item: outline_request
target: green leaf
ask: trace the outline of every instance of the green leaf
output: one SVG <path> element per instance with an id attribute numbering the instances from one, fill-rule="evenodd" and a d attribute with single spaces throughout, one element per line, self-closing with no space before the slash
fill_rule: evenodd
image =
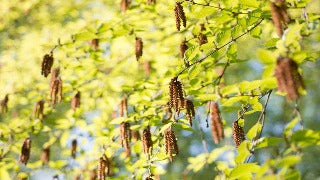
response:
<path id="1" fill-rule="evenodd" d="M 74 35 L 74 39 L 77 41 L 84 41 L 91 40 L 97 38 L 97 36 L 93 33 L 88 31 L 86 32 L 79 33 Z"/>
<path id="2" fill-rule="evenodd" d="M 284 141 L 283 140 L 282 138 L 274 137 L 262 137 L 264 138 L 259 138 L 261 139 L 257 140 L 255 147 L 255 149 L 257 149 L 267 147 L 274 146 L 278 146 L 280 142 Z"/>
<path id="3" fill-rule="evenodd" d="M 255 38 L 260 38 L 262 31 L 261 27 L 259 26 L 255 28 L 250 32 L 250 35 Z"/>
<path id="4" fill-rule="evenodd" d="M 191 67 L 188 72 L 189 78 L 189 79 L 193 79 L 199 74 L 201 69 L 203 68 L 199 67 L 198 67 L 194 65 L 194 66 Z"/>
<path id="5" fill-rule="evenodd" d="M 231 179 L 235 179 L 240 178 L 244 176 L 248 176 L 248 174 L 251 178 L 252 173 L 255 173 L 259 171 L 260 170 L 260 166 L 254 163 L 249 163 L 245 164 L 241 164 L 235 167 L 230 173 L 229 178 Z"/>
<path id="6" fill-rule="evenodd" d="M 276 165 L 276 166 L 281 167 L 289 167 L 294 165 L 301 161 L 301 156 L 297 155 L 289 155 L 291 156 L 287 156 L 279 160 L 277 164 Z"/>
<path id="7" fill-rule="evenodd" d="M 251 140 L 253 140 L 256 136 L 257 134 L 261 132 L 262 127 L 260 123 L 258 122 L 252 127 L 251 127 L 247 134 L 247 137 Z"/>
<path id="8" fill-rule="evenodd" d="M 276 61 L 276 59 L 274 54 L 273 53 L 273 52 L 266 50 L 262 49 L 258 49 L 258 57 L 261 63 L 268 64 L 277 62 Z"/>

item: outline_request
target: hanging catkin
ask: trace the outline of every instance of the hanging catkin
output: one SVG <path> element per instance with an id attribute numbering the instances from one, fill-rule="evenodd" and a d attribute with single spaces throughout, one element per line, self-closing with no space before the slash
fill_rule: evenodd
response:
<path id="1" fill-rule="evenodd" d="M 236 146 L 237 147 L 239 147 L 241 143 L 245 140 L 245 136 L 244 132 L 243 127 L 241 127 L 238 123 L 238 121 L 234 121 L 233 124 L 232 130 L 233 134 L 233 139 Z"/>
<path id="2" fill-rule="evenodd" d="M 26 138 L 23 143 L 21 150 L 20 159 L 19 157 L 20 162 L 25 164 L 26 165 L 30 157 L 31 144 L 31 140 L 30 138 Z"/>
<path id="3" fill-rule="evenodd" d="M 48 163 L 50 159 L 50 147 L 49 146 L 47 147 L 42 150 L 41 159 L 43 165 L 48 164 Z"/>
<path id="4" fill-rule="evenodd" d="M 51 101 L 52 105 L 56 104 L 56 102 L 61 102 L 62 98 L 62 80 L 60 76 L 56 77 L 56 79 L 53 75 L 52 78 L 50 86 L 50 93 Z"/>
<path id="5" fill-rule="evenodd" d="M 126 157 L 130 157 L 131 153 L 130 148 L 131 132 L 130 128 L 130 124 L 126 122 L 122 122 L 120 125 L 120 139 L 122 147 L 126 148 L 125 149 L 126 155 Z"/>
<path id="6" fill-rule="evenodd" d="M 137 37 L 136 36 L 135 50 L 136 60 L 138 61 L 142 55 L 143 53 L 143 42 L 141 38 Z"/>
<path id="7" fill-rule="evenodd" d="M 275 2 L 270 2 L 270 7 L 271 11 L 272 19 L 278 35 L 280 37 L 282 37 L 284 29 L 287 27 L 287 24 L 290 20 L 290 18 L 287 13 L 287 8 L 284 0 L 275 0 Z"/>
<path id="8" fill-rule="evenodd" d="M 72 99 L 71 104 L 71 108 L 75 111 L 76 108 L 80 107 L 80 103 L 81 93 L 78 91 Z"/>
<path id="9" fill-rule="evenodd" d="M 277 65 L 275 69 L 275 76 L 277 80 L 277 84 L 279 92 L 287 93 L 287 98 L 290 100 L 295 100 L 299 98 L 299 88 L 304 88 L 304 85 L 302 77 L 298 71 L 298 66 L 296 62 L 289 58 L 279 57 L 277 60 Z"/>
<path id="10" fill-rule="evenodd" d="M 53 56 L 52 52 L 49 56 L 49 54 L 44 55 L 42 63 L 41 71 L 41 75 L 44 75 L 42 76 L 47 77 L 51 71 L 52 66 L 53 64 L 54 59 Z"/>
<path id="11" fill-rule="evenodd" d="M 169 159 L 172 163 L 173 159 L 173 150 L 177 156 L 178 152 L 179 154 L 178 144 L 177 146 L 177 141 L 174 131 L 170 128 L 169 128 L 164 132 L 165 144 L 165 150 L 167 155 L 169 155 Z"/>
<path id="12" fill-rule="evenodd" d="M 180 31 L 180 27 L 181 21 L 182 19 L 182 23 L 185 28 L 186 26 L 186 18 L 183 8 L 181 4 L 181 2 L 176 2 L 175 8 L 174 9 L 175 13 L 176 25 L 177 30 Z"/>
<path id="13" fill-rule="evenodd" d="M 121 11 L 124 12 L 127 10 L 128 10 L 129 7 L 131 3 L 131 0 L 121 0 L 120 5 Z"/>
<path id="14" fill-rule="evenodd" d="M 102 157 L 101 156 L 99 160 L 98 175 L 98 180 L 105 180 L 105 170 L 107 166 L 107 161 Z"/>
<path id="15" fill-rule="evenodd" d="M 212 102 L 211 105 L 210 110 L 211 130 L 214 142 L 216 143 L 214 144 L 218 144 L 224 137 L 223 125 L 221 119 L 220 115 L 220 111 L 217 103 Z"/>
<path id="16" fill-rule="evenodd" d="M 97 169 L 94 169 L 90 170 L 90 180 L 96 180 L 97 178 Z M 99 164 L 100 166 L 100 161 Z"/>
<path id="17" fill-rule="evenodd" d="M 8 104 L 9 98 L 7 93 L 4 98 L 0 101 L 1 111 L 1 113 L 4 113 L 8 111 Z"/>
<path id="18" fill-rule="evenodd" d="M 119 113 L 120 117 L 127 117 L 128 115 L 127 102 L 127 98 L 125 98 L 120 102 Z"/>
<path id="19" fill-rule="evenodd" d="M 190 100 L 185 99 L 184 102 L 184 107 L 186 110 L 186 116 L 188 121 L 190 125 L 191 127 L 192 125 L 192 120 L 195 116 L 195 111 L 194 106 L 192 101 Z"/>
<path id="20" fill-rule="evenodd" d="M 44 100 L 39 100 L 41 101 L 36 102 L 34 106 L 34 110 L 33 113 L 35 118 L 43 119 L 44 115 L 43 110 L 44 112 Z"/>
<path id="21" fill-rule="evenodd" d="M 174 78 L 172 78 L 169 85 L 169 93 L 170 97 L 169 102 L 169 106 L 170 108 L 174 108 L 175 112 L 179 113 L 180 111 L 180 107 L 181 109 L 184 104 L 184 95 L 182 85 L 183 84 L 179 81 L 178 81 L 176 77 Z"/>
<path id="22" fill-rule="evenodd" d="M 148 5 L 152 4 L 156 4 L 156 0 L 147 0 L 147 4 L 150 4 Z"/>
<path id="23" fill-rule="evenodd" d="M 77 140 L 75 139 L 73 139 L 71 147 L 71 155 L 74 160 L 76 158 L 77 146 Z"/>
<path id="24" fill-rule="evenodd" d="M 188 46 L 186 44 L 186 40 L 185 39 L 181 42 L 180 47 L 180 58 L 183 59 L 184 59 L 184 55 L 186 51 L 188 48 Z"/>
<path id="25" fill-rule="evenodd" d="M 90 42 L 91 45 L 96 52 L 99 48 L 99 39 L 92 39 Z"/>
<path id="26" fill-rule="evenodd" d="M 143 134 L 142 138 L 143 146 L 144 153 L 147 154 L 151 151 L 152 151 L 153 142 L 152 142 L 150 129 L 149 125 L 147 128 L 143 130 Z"/>

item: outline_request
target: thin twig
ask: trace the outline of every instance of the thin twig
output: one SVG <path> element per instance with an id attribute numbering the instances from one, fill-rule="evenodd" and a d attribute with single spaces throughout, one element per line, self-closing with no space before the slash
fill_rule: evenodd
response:
<path id="1" fill-rule="evenodd" d="M 254 29 L 259 25 L 260 25 L 263 20 L 264 19 L 261 19 L 257 21 L 251 28 L 246 30 L 245 32 L 240 35 L 236 37 L 231 39 L 230 41 L 223 45 L 219 47 L 217 47 L 210 51 L 208 54 L 201 58 L 191 64 L 189 65 L 191 66 L 186 67 L 178 73 L 176 77 L 177 77 L 183 73 L 185 71 L 191 67 L 202 62 L 208 58 L 210 56 L 216 52 L 229 45 L 230 44 L 231 44 L 237 40 L 250 32 Z"/>

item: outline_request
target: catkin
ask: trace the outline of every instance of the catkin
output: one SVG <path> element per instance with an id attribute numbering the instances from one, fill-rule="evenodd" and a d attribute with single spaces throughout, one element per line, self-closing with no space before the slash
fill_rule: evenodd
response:
<path id="1" fill-rule="evenodd" d="M 75 138 L 72 142 L 71 151 L 71 155 L 74 160 L 76 158 L 77 146 L 77 141 Z"/>
<path id="2" fill-rule="evenodd" d="M 44 100 L 39 100 L 41 101 L 36 102 L 34 106 L 34 110 L 33 113 L 35 118 L 43 119 L 44 115 L 43 110 L 44 112 Z"/>
<path id="3" fill-rule="evenodd" d="M 30 138 L 26 138 L 23 143 L 21 150 L 20 159 L 19 157 L 20 162 L 25 164 L 26 165 L 30 157 L 31 144 L 31 140 Z"/>
<path id="4" fill-rule="evenodd" d="M 147 4 L 150 4 L 148 5 L 152 4 L 156 4 L 156 0 L 147 0 Z"/>
<path id="5" fill-rule="evenodd" d="M 128 115 L 127 102 L 127 98 L 125 98 L 120 102 L 119 115 L 122 117 L 127 117 Z"/>
<path id="6" fill-rule="evenodd" d="M 278 35 L 280 37 L 282 37 L 284 29 L 287 27 L 287 24 L 290 20 L 290 18 L 288 14 L 287 13 L 287 8 L 284 0 L 276 0 L 276 2 L 270 2 L 270 7 L 271 11 L 272 19 Z"/>
<path id="7" fill-rule="evenodd" d="M 135 52 L 136 56 L 136 60 L 138 61 L 142 55 L 143 53 L 143 42 L 141 38 L 137 37 L 136 37 Z"/>
<path id="8" fill-rule="evenodd" d="M 92 169 L 91 171 L 90 169 L 90 180 L 96 180 L 97 178 L 97 170 L 96 169 Z M 100 164 L 100 163 L 99 162 L 99 164 Z"/>
<path id="9" fill-rule="evenodd" d="M 99 39 L 92 39 L 90 43 L 91 45 L 94 49 L 96 52 L 99 48 Z"/>
<path id="10" fill-rule="evenodd" d="M 131 136 L 133 140 L 138 141 L 141 139 L 140 134 L 138 130 L 132 130 L 131 132 Z"/>
<path id="11" fill-rule="evenodd" d="M 80 103 L 81 93 L 78 91 L 72 99 L 71 104 L 71 108 L 75 111 L 76 108 L 80 107 Z"/>
<path id="12" fill-rule="evenodd" d="M 122 147 L 126 148 L 125 149 L 126 155 L 126 157 L 130 157 L 131 153 L 130 148 L 131 132 L 130 128 L 130 124 L 126 122 L 122 122 L 120 125 L 120 139 Z"/>
<path id="13" fill-rule="evenodd" d="M 147 128 L 143 130 L 143 134 L 142 138 L 143 146 L 144 153 L 147 154 L 151 151 L 152 151 L 153 142 L 152 142 L 150 129 L 149 125 Z"/>
<path id="14" fill-rule="evenodd" d="M 214 142 L 217 144 L 224 138 L 224 133 L 223 126 L 220 115 L 220 111 L 217 103 L 212 103 L 211 106 L 210 114 L 211 120 L 211 130 Z"/>
<path id="15" fill-rule="evenodd" d="M 198 37 L 198 43 L 200 46 L 207 43 L 208 42 L 207 37 L 205 34 L 200 33 Z"/>
<path id="16" fill-rule="evenodd" d="M 121 0 L 120 5 L 121 11 L 124 12 L 128 9 L 131 3 L 131 0 Z"/>
<path id="17" fill-rule="evenodd" d="M 186 116 L 188 121 L 190 125 L 191 127 L 192 125 L 192 120 L 195 116 L 195 111 L 194 106 L 192 101 L 190 100 L 185 99 L 184 102 L 184 107 L 186 110 Z"/>
<path id="18" fill-rule="evenodd" d="M 62 80 L 60 76 L 57 77 L 53 79 L 52 80 L 50 86 L 50 93 L 51 101 L 52 105 L 56 104 L 56 102 L 61 102 L 62 98 Z"/>
<path id="19" fill-rule="evenodd" d="M 304 85 L 302 77 L 298 71 L 298 66 L 296 62 L 289 58 L 278 57 L 277 61 L 277 65 L 275 69 L 275 76 L 277 80 L 277 86 L 279 91 L 285 93 L 287 93 L 287 98 L 290 100 L 295 100 L 299 98 L 299 88 L 304 88 Z"/>
<path id="20" fill-rule="evenodd" d="M 180 31 L 180 26 L 182 20 L 182 22 L 183 26 L 186 27 L 186 18 L 183 8 L 181 4 L 181 2 L 176 2 L 175 8 L 174 9 L 175 13 L 176 25 L 177 30 Z"/>
<path id="21" fill-rule="evenodd" d="M 98 175 L 98 180 L 105 180 L 105 170 L 107 166 L 107 161 L 102 157 L 101 156 L 99 160 Z"/>
<path id="22" fill-rule="evenodd" d="M 8 111 L 8 104 L 9 98 L 7 93 L 4 98 L 4 100 L 3 98 L 0 102 L 1 108 L 1 113 L 4 113 Z"/>
<path id="23" fill-rule="evenodd" d="M 233 139 L 236 146 L 236 147 L 240 147 L 238 146 L 245 140 L 245 136 L 244 132 L 243 127 L 242 128 L 239 124 L 238 126 L 238 121 L 234 121 L 233 124 L 232 130 L 233 134 Z"/>
<path id="24" fill-rule="evenodd" d="M 42 75 L 45 77 L 46 77 L 50 74 L 54 59 L 53 56 L 52 52 L 49 56 L 49 54 L 44 55 L 42 63 L 41 74 Z"/>
<path id="25" fill-rule="evenodd" d="M 41 159 L 43 165 L 48 164 L 48 163 L 50 159 L 50 147 L 47 147 L 42 150 Z"/>
<path id="26" fill-rule="evenodd" d="M 144 68 L 145 76 L 149 77 L 148 76 L 150 75 L 151 71 L 151 62 L 149 61 L 145 61 L 144 66 Z"/>
<path id="27" fill-rule="evenodd" d="M 165 150 L 167 155 L 169 155 L 169 159 L 172 163 L 173 159 L 173 150 L 177 156 L 178 152 L 179 154 L 178 144 L 177 146 L 177 141 L 174 131 L 170 128 L 168 129 L 164 132 L 165 144 Z"/>
<path id="28" fill-rule="evenodd" d="M 184 59 L 184 55 L 186 51 L 188 48 L 188 46 L 186 44 L 186 40 L 185 39 L 181 42 L 180 47 L 180 58 L 183 59 Z"/>
<path id="29" fill-rule="evenodd" d="M 169 106 L 170 108 L 174 108 L 175 112 L 177 112 L 179 115 L 180 109 L 184 103 L 184 95 L 182 85 L 183 84 L 179 81 L 178 81 L 176 77 L 174 78 L 172 78 L 169 85 L 169 93 L 170 97 L 169 102 Z"/>

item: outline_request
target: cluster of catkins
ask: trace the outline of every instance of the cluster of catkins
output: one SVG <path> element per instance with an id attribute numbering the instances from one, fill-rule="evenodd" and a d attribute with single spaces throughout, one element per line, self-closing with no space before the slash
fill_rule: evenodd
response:
<path id="1" fill-rule="evenodd" d="M 180 31 L 181 21 L 182 21 L 183 26 L 186 27 L 186 18 L 183 8 L 181 4 L 181 2 L 176 2 L 174 10 L 175 13 L 176 25 L 177 30 Z"/>
<path id="2" fill-rule="evenodd" d="M 299 72 L 298 71 L 298 66 L 296 62 L 289 58 L 285 57 L 279 57 L 277 60 L 277 64 L 275 70 L 275 76 L 277 80 L 277 82 L 278 90 L 287 94 L 287 98 L 290 100 L 295 100 L 299 98 L 299 88 L 304 88 L 304 85 L 303 80 Z"/>
<path id="3" fill-rule="evenodd" d="M 8 111 L 8 104 L 9 98 L 7 93 L 4 98 L 0 101 L 1 111 L 1 113 L 4 113 Z"/>
<path id="4" fill-rule="evenodd" d="M 50 86 L 50 94 L 52 105 L 56 104 L 56 102 L 61 102 L 62 98 L 62 80 L 59 74 L 60 74 L 60 70 L 58 66 L 57 68 L 52 69 L 51 75 Z"/>
<path id="5" fill-rule="evenodd" d="M 44 100 L 39 100 L 41 101 L 38 101 L 35 103 L 33 113 L 35 118 L 43 119 L 44 115 Z"/>
<path id="6" fill-rule="evenodd" d="M 282 37 L 283 33 L 287 26 L 287 24 L 290 20 L 290 18 L 288 14 L 286 9 L 287 9 L 285 0 L 275 0 L 274 2 L 270 2 L 270 6 L 272 18 L 273 21 L 278 35 L 280 37 Z"/>
<path id="7" fill-rule="evenodd" d="M 135 48 L 135 53 L 137 61 L 139 60 L 143 53 L 143 42 L 141 38 L 139 37 L 134 38 L 136 39 Z"/>
<path id="8" fill-rule="evenodd" d="M 177 141 L 174 131 L 173 131 L 170 126 L 170 128 L 169 128 L 164 132 L 165 146 L 165 150 L 167 155 L 169 155 L 169 159 L 172 163 L 173 157 L 173 152 L 175 152 L 176 156 L 179 152 Z"/>
<path id="9" fill-rule="evenodd" d="M 183 88 L 182 87 L 182 83 L 176 78 L 178 77 L 175 77 L 171 79 L 169 86 L 169 90 L 170 98 L 168 104 L 169 108 L 173 108 L 177 114 L 179 114 L 182 107 L 186 109 L 186 116 L 189 122 L 190 126 L 192 126 L 192 120 L 195 116 L 195 112 L 193 102 L 190 100 L 184 98 Z"/>
<path id="10" fill-rule="evenodd" d="M 224 138 L 224 131 L 222 121 L 221 119 L 219 107 L 217 103 L 211 102 L 210 105 L 211 106 L 210 109 L 211 130 L 214 142 L 217 144 Z"/>
<path id="11" fill-rule="evenodd" d="M 107 157 L 106 155 L 102 155 L 104 156 L 100 157 L 99 161 L 98 172 L 98 180 L 105 180 L 106 175 L 105 172 L 107 168 L 107 176 L 111 176 L 112 174 L 111 162 L 110 161 Z"/>

